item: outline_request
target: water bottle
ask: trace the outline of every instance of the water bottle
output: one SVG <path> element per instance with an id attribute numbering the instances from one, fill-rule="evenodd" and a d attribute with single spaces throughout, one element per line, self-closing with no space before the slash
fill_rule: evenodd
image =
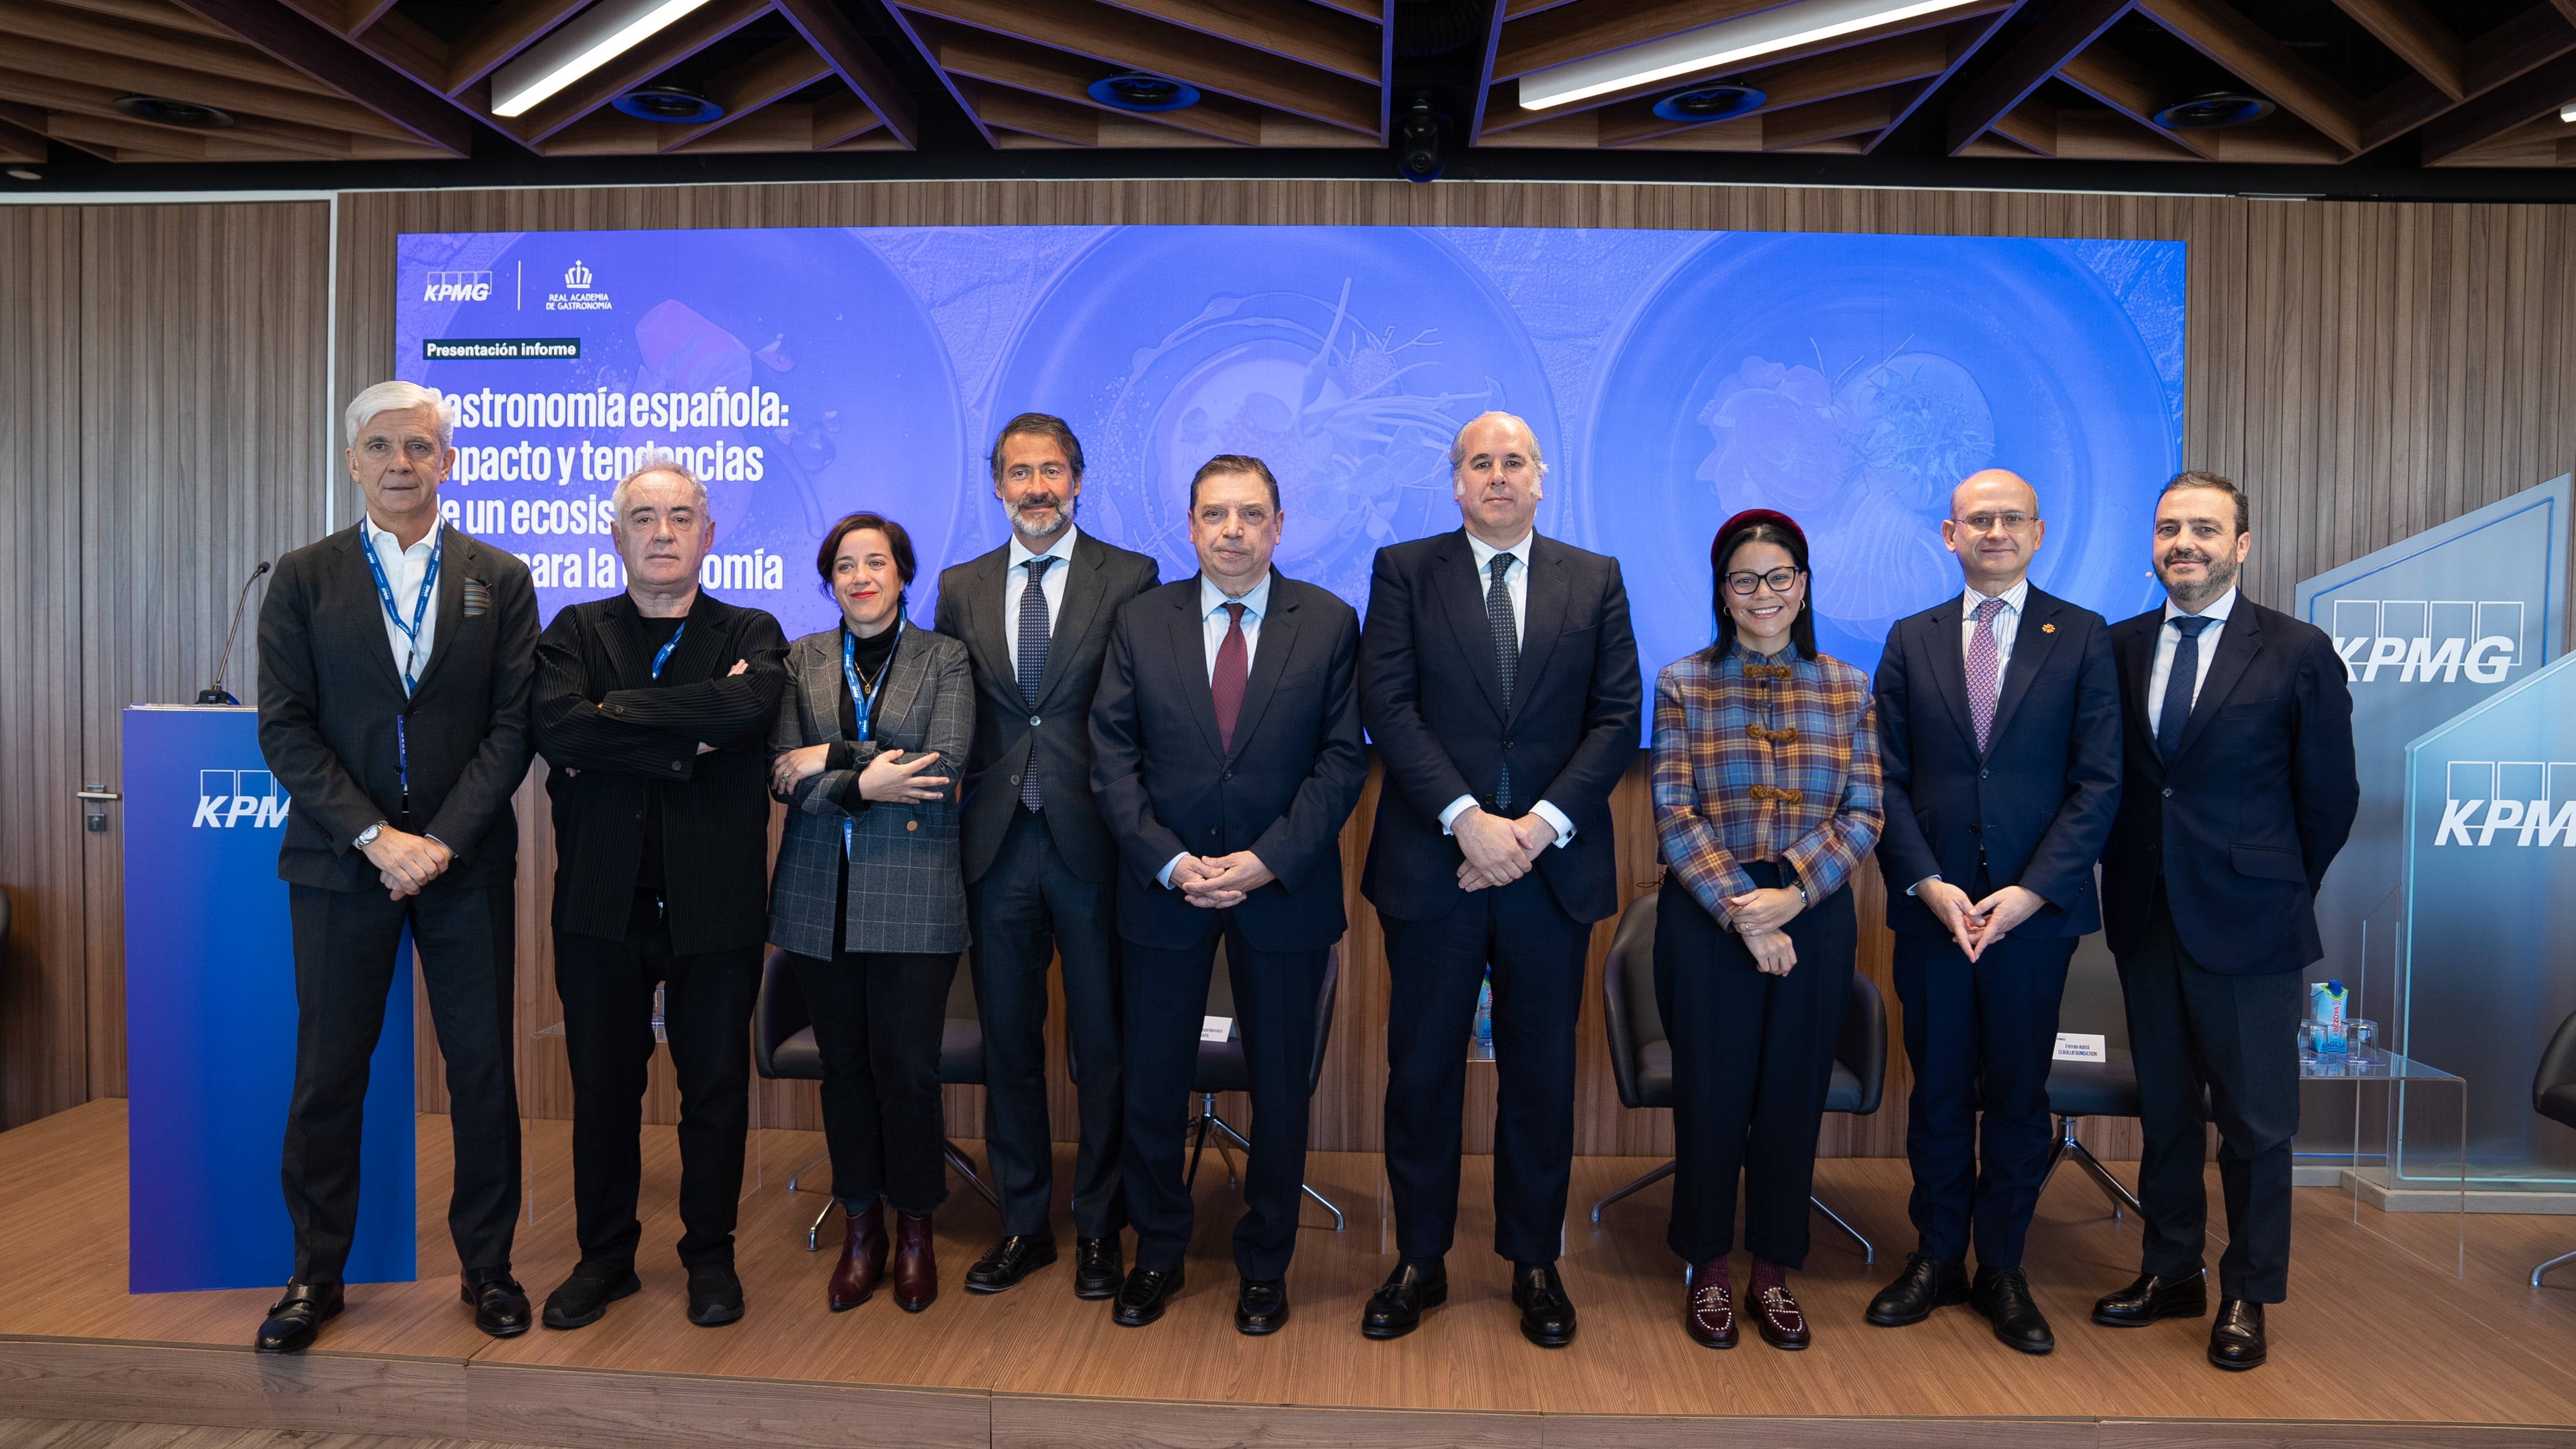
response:
<path id="1" fill-rule="evenodd" d="M 2348 1050 L 2347 1015 L 2348 991 L 2339 979 L 2311 984 L 2312 1017 L 2320 1029 L 2318 1045 L 2321 1055 L 2340 1055 Z"/>
<path id="2" fill-rule="evenodd" d="M 1489 1062 L 1494 1060 L 1491 1005 L 1492 993 L 1489 970 L 1481 984 L 1474 1019 L 1470 1060 Z"/>

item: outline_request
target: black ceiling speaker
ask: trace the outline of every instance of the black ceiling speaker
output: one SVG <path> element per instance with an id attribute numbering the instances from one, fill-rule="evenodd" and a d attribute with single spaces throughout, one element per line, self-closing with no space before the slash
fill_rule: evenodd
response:
<path id="1" fill-rule="evenodd" d="M 1739 82 L 1720 82 L 1700 85 L 1666 96 L 1652 106 L 1652 113 L 1661 119 L 1694 124 L 1720 121 L 1743 115 L 1760 108 L 1767 101 L 1767 94 L 1759 88 Z"/>
<path id="2" fill-rule="evenodd" d="M 723 119 L 725 109 L 711 98 L 677 87 L 653 86 L 630 91 L 613 99 L 611 105 L 619 112 L 646 121 L 665 124 L 703 124 Z"/>
<path id="3" fill-rule="evenodd" d="M 1435 110 L 1433 100 L 1418 96 L 1413 99 L 1398 120 L 1395 130 L 1395 146 L 1399 175 L 1405 180 L 1425 183 L 1438 179 L 1445 165 L 1444 129 L 1448 120 Z"/>
<path id="4" fill-rule="evenodd" d="M 130 94 L 119 97 L 112 103 L 113 109 L 132 119 L 165 126 L 199 130 L 227 128 L 235 124 L 235 118 L 228 112 L 212 107 L 146 95 Z"/>
<path id="5" fill-rule="evenodd" d="M 1197 105 L 1202 94 L 1195 88 L 1182 82 L 1141 72 L 1122 72 L 1090 83 L 1086 89 L 1092 99 L 1105 106 L 1135 112 L 1154 113 L 1175 111 Z"/>
<path id="6" fill-rule="evenodd" d="M 2274 103 L 2262 97 L 2231 91 L 2213 91 L 2176 102 L 2155 113 L 2152 119 L 2158 126 L 2171 130 L 2210 130 L 2242 125 L 2264 118 L 2275 110 Z"/>

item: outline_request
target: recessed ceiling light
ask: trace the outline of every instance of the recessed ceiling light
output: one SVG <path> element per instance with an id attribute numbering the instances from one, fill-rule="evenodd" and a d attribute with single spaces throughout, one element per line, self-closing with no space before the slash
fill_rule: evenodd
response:
<path id="1" fill-rule="evenodd" d="M 726 114 L 722 106 L 708 97 L 675 87 L 646 87 L 615 97 L 610 104 L 619 112 L 643 120 L 667 124 L 702 124 L 721 119 Z"/>
<path id="2" fill-rule="evenodd" d="M 2563 123 L 2576 123 L 2576 101 L 2571 101 L 2560 108 L 2559 117 Z"/>
<path id="3" fill-rule="evenodd" d="M 1139 72 L 1125 72 L 1092 82 L 1086 89 L 1090 97 L 1103 105 L 1130 111 L 1152 113 L 1185 109 L 1198 103 L 1202 96 L 1197 89 L 1182 82 Z"/>
<path id="4" fill-rule="evenodd" d="M 213 107 L 138 94 L 120 96 L 110 104 L 117 112 L 136 120 L 171 127 L 202 130 L 227 128 L 235 124 L 235 118 L 227 112 Z"/>
<path id="5" fill-rule="evenodd" d="M 33 182 L 42 180 L 41 173 L 28 169 L 12 167 L 7 169 L 5 174 L 10 178 L 22 181 Z"/>
<path id="6" fill-rule="evenodd" d="M 1695 87 L 1666 96 L 1654 104 L 1651 112 L 1661 119 L 1697 124 L 1731 119 L 1758 109 L 1767 101 L 1767 94 L 1758 88 L 1738 82 L 1724 82 Z"/>
<path id="7" fill-rule="evenodd" d="M 2274 103 L 2262 97 L 2237 92 L 2217 91 L 2192 97 L 2161 109 L 2151 118 L 2156 125 L 2169 130 L 2213 130 L 2246 124 L 2270 115 L 2275 109 Z"/>
<path id="8" fill-rule="evenodd" d="M 1541 110 L 1627 89 L 1680 78 L 1754 57 L 1964 6 L 1973 0 L 1801 0 L 1590 58 L 1544 68 L 1519 78 L 1519 106 L 1529 110 Z"/>
<path id="9" fill-rule="evenodd" d="M 492 79 L 493 114 L 516 118 L 707 2 L 702 0 L 601 0 L 494 72 Z"/>

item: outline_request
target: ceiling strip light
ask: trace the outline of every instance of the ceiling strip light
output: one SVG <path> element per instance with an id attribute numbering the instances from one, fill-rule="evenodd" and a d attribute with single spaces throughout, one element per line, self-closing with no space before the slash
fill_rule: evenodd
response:
<path id="1" fill-rule="evenodd" d="M 1526 110 L 1542 110 L 1632 88 L 1656 84 L 1765 55 L 1971 4 L 1977 0 L 1908 0 L 1894 5 L 1885 0 L 1805 0 L 1577 61 L 1544 68 L 1519 78 L 1519 105 Z"/>
<path id="2" fill-rule="evenodd" d="M 707 2 L 703 0 L 602 0 L 493 73 L 493 115 L 518 117 Z"/>

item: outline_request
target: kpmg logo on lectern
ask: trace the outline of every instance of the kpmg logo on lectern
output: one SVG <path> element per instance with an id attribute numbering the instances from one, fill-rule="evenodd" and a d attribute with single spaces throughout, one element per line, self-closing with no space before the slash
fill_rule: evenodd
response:
<path id="1" fill-rule="evenodd" d="M 2511 667 L 2522 662 L 2525 604 L 2522 600 L 2373 600 L 2333 598 L 2331 619 L 2334 648 L 2344 660 L 2350 684 L 2379 683 L 2383 669 L 2395 668 L 2394 682 L 2448 683 L 2463 679 L 2480 684 L 2501 683 Z"/>
<path id="2" fill-rule="evenodd" d="M 201 769 L 198 800 L 191 824 L 191 828 L 230 828 L 246 824 L 253 828 L 283 828 L 291 801 L 266 770 Z"/>
<path id="3" fill-rule="evenodd" d="M 2559 845 L 2576 849 L 2576 762 L 2453 760 L 2446 764 L 2446 798 L 2433 844 L 2484 847 L 2500 842 L 2519 847 Z"/>

